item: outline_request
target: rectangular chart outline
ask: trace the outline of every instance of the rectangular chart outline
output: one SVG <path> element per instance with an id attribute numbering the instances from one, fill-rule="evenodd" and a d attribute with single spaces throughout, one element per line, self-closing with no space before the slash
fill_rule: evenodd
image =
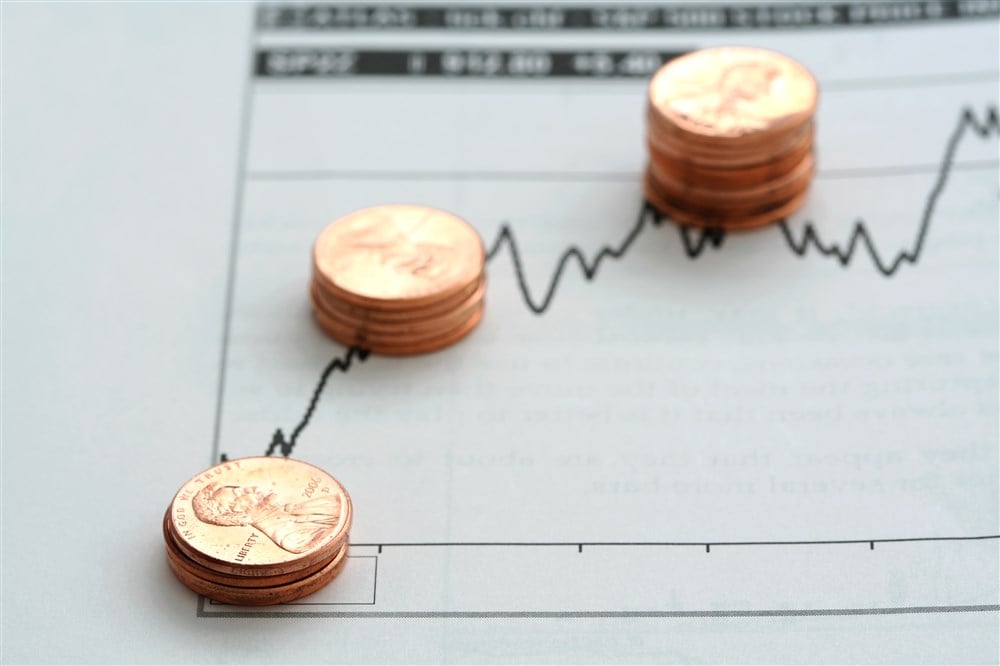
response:
<path id="1" fill-rule="evenodd" d="M 195 615 L 200 618 L 299 618 L 448 619 L 508 619 L 667 618 L 730 618 L 819 617 L 986 612 L 1000 612 L 1000 604 L 806 609 L 746 609 L 677 611 L 659 610 L 605 611 L 368 611 L 209 611 L 208 607 L 213 604 L 199 595 Z M 257 10 L 267 3 L 257 3 L 248 32 L 249 54 L 242 96 L 234 194 L 233 216 L 231 221 L 215 414 L 212 442 L 211 464 L 216 463 L 220 456 L 222 413 L 224 403 L 237 263 L 245 196 L 246 182 L 255 176 L 246 168 L 253 114 L 253 98 L 256 82 L 255 39 L 260 30 Z M 933 537 L 906 539 L 870 539 L 818 541 L 733 542 L 535 543 L 411 543 L 356 544 L 355 547 L 377 547 L 380 554 L 384 547 L 403 546 L 451 547 L 484 546 L 501 547 L 538 546 L 573 546 L 581 552 L 586 545 L 704 547 L 706 554 L 711 552 L 711 546 L 743 545 L 780 546 L 815 544 L 868 544 L 872 551 L 878 542 L 1000 540 L 1000 534 L 965 537 Z M 375 558 L 375 570 L 371 604 L 332 602 L 309 604 L 318 606 L 359 605 L 376 605 L 378 556 L 353 556 Z M 917 81 L 896 82 L 892 79 L 880 79 L 879 84 L 892 87 L 899 83 L 921 86 Z M 378 178 L 379 174 L 352 174 L 355 179 Z M 966 73 L 976 79 L 996 71 Z M 940 85 L 940 81 L 932 80 L 925 85 Z M 592 176 L 584 174 L 581 180 L 593 180 Z M 446 3 L 452 8 L 465 3 Z M 470 34 L 483 31 L 470 29 Z M 855 86 L 865 81 L 854 81 Z"/>

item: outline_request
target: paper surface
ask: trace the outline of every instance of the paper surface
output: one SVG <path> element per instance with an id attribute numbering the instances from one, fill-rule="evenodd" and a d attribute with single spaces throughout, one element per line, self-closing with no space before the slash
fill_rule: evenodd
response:
<path id="1" fill-rule="evenodd" d="M 997 2 L 774 5 L 521 6 L 251 6 L 8 5 L 4 7 L 4 197 L 3 660 L 13 662 L 789 662 L 986 663 L 998 660 L 1000 595 L 998 437 Z M 264 609 L 233 608 L 197 598 L 169 576 L 161 551 L 158 520 L 177 487 L 218 458 L 263 454 L 276 428 L 295 429 L 328 362 L 345 354 L 311 320 L 307 295 L 310 243 L 327 222 L 353 209 L 388 202 L 423 202 L 456 212 L 474 224 L 490 251 L 486 317 L 470 338 L 440 353 L 407 359 L 374 357 L 331 375 L 293 454 L 336 475 L 355 500 L 351 561 L 333 585 L 297 603 Z M 773 48 L 801 60 L 820 80 L 816 179 L 806 207 L 779 226 L 724 237 L 680 228 L 645 211 L 642 196 L 645 81 L 667 55 L 729 42 Z"/>

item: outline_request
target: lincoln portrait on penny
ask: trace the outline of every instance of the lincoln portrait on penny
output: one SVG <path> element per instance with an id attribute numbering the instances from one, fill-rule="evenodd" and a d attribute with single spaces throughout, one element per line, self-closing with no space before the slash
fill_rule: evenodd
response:
<path id="1" fill-rule="evenodd" d="M 196 517 L 203 522 L 220 526 L 253 526 L 267 536 L 277 545 L 287 551 L 298 554 L 310 550 L 335 530 L 340 521 L 341 503 L 338 496 L 323 495 L 300 502 L 283 502 L 276 493 L 260 489 L 256 486 L 220 485 L 213 482 L 206 485 L 191 499 Z"/>

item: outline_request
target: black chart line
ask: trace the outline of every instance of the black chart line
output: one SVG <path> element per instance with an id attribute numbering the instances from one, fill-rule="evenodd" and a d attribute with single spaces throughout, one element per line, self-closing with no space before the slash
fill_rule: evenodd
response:
<path id="1" fill-rule="evenodd" d="M 826 244 L 821 240 L 813 221 L 804 221 L 801 241 L 795 238 L 786 219 L 778 222 L 786 247 L 795 255 L 805 258 L 811 245 L 822 257 L 834 257 L 845 267 L 851 263 L 861 246 L 867 251 L 876 269 L 886 278 L 892 277 L 905 262 L 916 264 L 922 253 L 937 203 L 944 190 L 953 167 L 956 152 L 966 134 L 972 132 L 985 140 L 991 133 L 1000 136 L 1000 122 L 997 106 L 987 108 L 983 122 L 979 120 L 972 108 L 966 107 L 960 113 L 958 122 L 947 141 L 934 184 L 927 195 L 913 247 L 902 250 L 890 261 L 883 259 L 876 248 L 870 232 L 862 219 L 857 220 L 846 245 L 842 247 L 834 242 Z M 636 221 L 618 246 L 602 246 L 590 262 L 579 248 L 571 246 L 560 256 L 541 299 L 534 298 L 524 273 L 520 250 L 512 228 L 507 224 L 502 224 L 495 240 L 488 251 L 488 259 L 494 259 L 504 244 L 508 247 L 516 279 L 526 307 L 536 315 L 544 314 L 552 303 L 567 266 L 575 260 L 586 281 L 593 280 L 605 259 L 622 259 L 648 224 L 660 225 L 666 218 L 644 202 Z M 678 227 L 685 254 L 691 260 L 697 259 L 709 244 L 714 248 L 720 248 L 727 234 L 721 229 L 696 230 L 682 225 Z"/>
<path id="2" fill-rule="evenodd" d="M 551 306 L 566 269 L 575 259 L 586 281 L 592 281 L 596 276 L 602 263 L 608 259 L 622 259 L 642 232 L 650 225 L 660 226 L 667 218 L 643 201 L 636 219 L 625 238 L 616 246 L 604 245 L 589 262 L 586 255 L 575 245 L 567 249 L 558 260 L 543 297 L 538 302 L 533 298 L 524 271 L 519 247 L 512 228 L 506 223 L 502 224 L 494 241 L 487 252 L 487 260 L 493 260 L 505 244 L 508 248 L 517 282 L 525 305 L 535 315 L 543 315 Z M 682 225 L 677 227 L 681 238 L 685 254 L 690 259 L 696 259 L 710 246 L 716 249 L 721 247 L 726 235 L 723 229 L 698 229 Z"/>
<path id="3" fill-rule="evenodd" d="M 991 133 L 1000 137 L 1000 115 L 996 106 L 986 108 L 985 118 L 980 122 L 971 106 L 963 108 L 955 128 L 949 135 L 933 186 L 927 194 L 913 246 L 902 250 L 889 262 L 880 255 L 863 220 L 858 218 L 846 245 L 842 247 L 833 242 L 826 244 L 821 240 L 812 221 L 804 222 L 800 241 L 795 238 L 786 219 L 779 222 L 782 237 L 788 248 L 796 255 L 805 258 L 811 246 L 823 257 L 833 257 L 844 267 L 849 266 L 856 256 L 859 248 L 865 248 L 878 272 L 886 278 L 892 277 L 904 263 L 916 264 L 921 257 L 937 203 L 944 190 L 953 167 L 955 155 L 964 137 L 971 132 L 985 140 Z M 666 218 L 644 201 L 631 228 L 617 245 L 604 245 L 590 260 L 578 246 L 572 245 L 561 254 L 541 298 L 534 297 L 525 275 L 520 250 L 512 227 L 506 223 L 501 224 L 494 240 L 488 248 L 486 257 L 488 262 L 496 258 L 505 245 L 508 249 L 516 280 L 526 307 L 536 315 L 544 315 L 551 306 L 567 267 L 576 261 L 585 280 L 590 282 L 596 277 L 603 262 L 609 259 L 622 260 L 645 229 L 651 225 L 660 226 Z M 355 358 L 363 362 L 368 356 L 368 351 L 352 346 L 340 357 L 336 357 L 327 365 L 313 393 L 304 415 L 287 440 L 280 428 L 276 429 L 265 455 L 278 452 L 287 457 L 292 452 L 299 436 L 308 425 L 330 375 L 337 370 L 347 373 Z M 678 228 L 685 256 L 691 260 L 699 258 L 707 248 L 721 249 L 727 233 L 720 229 L 695 229 L 681 224 Z"/>
<path id="4" fill-rule="evenodd" d="M 370 355 L 369 351 L 356 347 L 349 347 L 343 357 L 334 357 L 328 364 L 321 375 L 320 381 L 315 388 L 303 417 L 293 430 L 290 437 L 286 440 L 281 428 L 276 429 L 265 455 L 269 456 L 278 451 L 285 457 L 289 456 L 293 449 L 299 436 L 311 419 L 323 390 L 333 372 L 338 370 L 344 373 L 349 371 L 355 358 L 360 362 L 364 362 Z"/>
<path id="5" fill-rule="evenodd" d="M 996 106 L 988 108 L 984 122 L 980 122 L 971 108 L 963 109 L 958 123 L 948 140 L 936 180 L 927 196 L 913 249 L 900 251 L 892 261 L 887 262 L 880 256 L 862 219 L 856 221 L 847 245 L 843 249 L 835 244 L 824 245 L 812 224 L 807 222 L 800 241 L 795 240 L 786 220 L 782 220 L 779 225 L 786 243 L 793 253 L 801 257 L 805 257 L 811 244 L 822 256 L 836 258 L 843 267 L 849 265 L 859 245 L 863 245 L 877 270 L 885 277 L 892 277 L 904 262 L 916 264 L 922 253 L 934 211 L 950 175 L 957 150 L 966 133 L 972 131 L 984 140 L 991 133 L 1000 135 L 1000 118 Z"/>

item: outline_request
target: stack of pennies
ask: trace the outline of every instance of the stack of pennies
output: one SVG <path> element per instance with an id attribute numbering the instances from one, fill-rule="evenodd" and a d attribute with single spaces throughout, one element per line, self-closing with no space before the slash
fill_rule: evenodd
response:
<path id="1" fill-rule="evenodd" d="M 339 574 L 347 561 L 349 531 L 352 523 L 352 504 L 347 492 L 331 475 L 311 465 L 287 458 L 253 457 L 223 462 L 195 476 L 178 491 L 166 513 L 163 525 L 168 564 L 177 578 L 191 590 L 221 603 L 258 606 L 286 603 L 321 589 Z"/>
<path id="2" fill-rule="evenodd" d="M 453 344 L 471 332 L 482 318 L 486 283 L 484 244 L 470 224 L 450 213 L 421 205 L 384 205 L 356 211 L 332 222 L 317 236 L 313 253 L 313 276 L 310 292 L 315 319 L 324 332 L 339 342 L 380 354 L 405 355 L 434 351 Z"/>
<path id="3" fill-rule="evenodd" d="M 696 51 L 668 62 L 651 78 L 647 116 L 649 163 L 644 182 L 645 198 L 655 209 L 681 224 L 730 230 L 750 229 L 783 219 L 803 204 L 814 172 L 813 140 L 818 88 L 813 75 L 799 63 L 783 55 L 763 49 L 743 47 L 718 47 Z"/>

